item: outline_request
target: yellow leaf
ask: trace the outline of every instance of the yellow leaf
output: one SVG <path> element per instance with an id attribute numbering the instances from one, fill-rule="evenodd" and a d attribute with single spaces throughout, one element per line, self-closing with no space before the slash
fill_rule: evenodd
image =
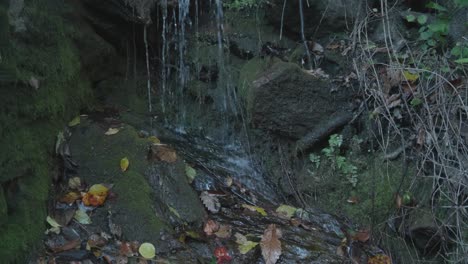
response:
<path id="1" fill-rule="evenodd" d="M 118 128 L 109 128 L 105 133 L 105 135 L 112 135 L 116 134 L 121 130 Z"/>
<path id="2" fill-rule="evenodd" d="M 105 186 L 102 184 L 95 184 L 91 186 L 88 191 L 88 194 L 91 194 L 97 196 L 107 196 L 109 189 Z"/>
<path id="3" fill-rule="evenodd" d="M 85 211 L 81 210 L 77 210 L 75 213 L 74 217 L 79 223 L 84 224 L 91 224 L 91 220 L 89 216 Z"/>
<path id="4" fill-rule="evenodd" d="M 151 259 L 155 257 L 155 248 L 153 244 L 149 243 L 143 243 L 139 248 L 138 252 L 139 250 L 140 255 L 146 259 Z"/>
<path id="5" fill-rule="evenodd" d="M 148 137 L 148 140 L 154 144 L 159 144 L 161 143 L 159 139 L 155 136 L 152 136 Z"/>
<path id="6" fill-rule="evenodd" d="M 403 74 L 407 81 L 410 82 L 414 82 L 419 79 L 419 74 L 417 73 L 412 73 L 408 71 L 403 71 Z"/>
<path id="7" fill-rule="evenodd" d="M 68 123 L 68 126 L 72 127 L 77 125 L 80 124 L 80 116 L 77 116 Z"/>
<path id="8" fill-rule="evenodd" d="M 48 215 L 46 219 L 47 223 L 48 223 L 53 227 L 55 228 L 60 227 L 61 227 L 61 225 L 57 223 L 55 219 L 54 219 L 49 216 Z"/>
<path id="9" fill-rule="evenodd" d="M 245 254 L 258 245 L 258 243 L 256 242 L 250 241 L 249 242 L 245 236 L 239 233 L 236 233 L 235 235 L 236 239 L 236 243 L 239 245 L 238 248 L 241 254 Z"/>
<path id="10" fill-rule="evenodd" d="M 171 212 L 180 219 L 181 217 L 179 213 L 178 213 L 176 209 L 170 206 L 168 206 L 168 207 L 170 211 Z"/>
<path id="11" fill-rule="evenodd" d="M 68 187 L 71 189 L 79 189 L 81 186 L 81 179 L 78 177 L 72 177 L 74 178 L 70 178 L 68 182 Z"/>
<path id="12" fill-rule="evenodd" d="M 280 214 L 286 216 L 284 217 L 290 218 L 294 215 L 297 210 L 297 208 L 287 205 L 280 205 L 276 210 L 276 212 Z"/>
<path id="13" fill-rule="evenodd" d="M 242 207 L 250 210 L 251 211 L 256 211 L 262 215 L 263 216 L 267 216 L 267 215 L 266 211 L 262 208 L 257 206 L 248 205 L 246 204 L 242 204 Z"/>
<path id="14" fill-rule="evenodd" d="M 186 235 L 192 238 L 196 239 L 200 238 L 200 236 L 197 232 L 193 231 L 186 231 L 186 233 L 185 231 Z"/>
<path id="15" fill-rule="evenodd" d="M 191 166 L 186 164 L 185 167 L 185 172 L 187 177 L 189 181 L 189 183 L 192 183 L 195 178 L 197 174 L 196 170 L 192 167 Z"/>
<path id="16" fill-rule="evenodd" d="M 122 171 L 123 172 L 127 171 L 127 170 L 129 166 L 129 161 L 127 157 L 125 157 L 121 159 L 120 163 L 120 167 Z"/>

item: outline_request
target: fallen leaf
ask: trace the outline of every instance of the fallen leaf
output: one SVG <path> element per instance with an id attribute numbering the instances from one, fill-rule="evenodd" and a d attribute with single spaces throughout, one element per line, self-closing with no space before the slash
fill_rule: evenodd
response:
<path id="1" fill-rule="evenodd" d="M 159 144 L 161 143 L 160 139 L 155 136 L 152 136 L 148 137 L 148 140 L 154 144 Z"/>
<path id="2" fill-rule="evenodd" d="M 68 125 L 69 127 L 73 127 L 79 124 L 80 124 L 80 116 L 78 116 L 76 117 L 69 122 Z"/>
<path id="3" fill-rule="evenodd" d="M 170 206 L 168 206 L 170 212 L 171 212 L 180 219 L 181 217 L 177 210 L 174 208 Z"/>
<path id="4" fill-rule="evenodd" d="M 120 167 L 122 171 L 123 172 L 127 171 L 127 170 L 129 166 L 129 161 L 127 157 L 125 157 L 121 159 L 120 163 Z"/>
<path id="5" fill-rule="evenodd" d="M 78 177 L 73 177 L 68 180 L 68 186 L 70 189 L 79 190 L 80 190 L 81 186 L 82 186 L 81 179 Z"/>
<path id="6" fill-rule="evenodd" d="M 210 219 L 210 220 L 207 221 L 204 226 L 204 231 L 207 236 L 211 236 L 212 235 L 217 231 L 219 230 L 220 226 L 216 221 Z"/>
<path id="7" fill-rule="evenodd" d="M 201 201 L 210 212 L 215 213 L 219 212 L 219 211 L 221 207 L 219 200 L 216 196 L 212 195 L 210 195 L 207 191 L 203 191 L 200 196 Z"/>
<path id="8" fill-rule="evenodd" d="M 359 241 L 364 243 L 370 239 L 370 235 L 369 230 L 359 230 L 361 231 L 357 231 L 352 237 L 353 240 Z"/>
<path id="9" fill-rule="evenodd" d="M 152 160 L 165 161 L 163 162 L 173 163 L 177 161 L 177 155 L 175 150 L 165 145 L 161 144 L 153 144 L 150 148 L 149 159 Z"/>
<path id="10" fill-rule="evenodd" d="M 196 170 L 192 167 L 186 164 L 185 167 L 185 171 L 186 175 L 189 180 L 189 183 L 192 183 L 195 178 L 197 174 Z"/>
<path id="11" fill-rule="evenodd" d="M 77 192 L 68 192 L 68 193 L 61 197 L 59 200 L 61 203 L 71 204 L 75 202 L 77 200 L 81 198 L 81 194 Z"/>
<path id="12" fill-rule="evenodd" d="M 228 176 L 227 176 L 225 180 L 226 187 L 231 187 L 233 183 L 233 181 L 232 177 Z"/>
<path id="13" fill-rule="evenodd" d="M 251 211 L 255 212 L 255 211 L 259 213 L 263 216 L 267 216 L 267 215 L 266 211 L 263 208 L 256 206 L 249 205 L 245 204 L 240 205 L 244 208 L 245 208 Z"/>
<path id="14" fill-rule="evenodd" d="M 81 243 L 80 239 L 74 239 L 76 240 L 68 241 L 64 244 L 56 247 L 50 247 L 51 250 L 55 253 L 63 252 L 66 251 L 79 247 Z"/>
<path id="15" fill-rule="evenodd" d="M 52 226 L 50 227 L 61 227 L 61 225 L 57 223 L 57 221 L 49 216 L 47 216 L 46 220 L 48 224 Z"/>
<path id="16" fill-rule="evenodd" d="M 95 184 L 90 187 L 90 188 L 87 193 L 84 194 L 82 198 L 83 204 L 87 206 L 96 206 L 94 207 L 100 206 L 104 203 L 107 197 L 109 190 L 110 189 L 102 184 Z"/>
<path id="17" fill-rule="evenodd" d="M 200 236 L 197 232 L 193 231 L 186 231 L 185 234 L 189 237 L 194 238 L 192 239 L 196 239 L 200 238 Z"/>
<path id="18" fill-rule="evenodd" d="M 395 198 L 395 200 L 396 208 L 399 209 L 402 207 L 402 198 L 398 193 Z"/>
<path id="19" fill-rule="evenodd" d="M 134 255 L 134 251 L 133 251 L 129 242 L 122 242 L 120 245 L 119 250 L 119 254 L 123 256 L 130 257 Z"/>
<path id="20" fill-rule="evenodd" d="M 231 257 L 229 254 L 229 253 L 226 248 L 227 247 L 221 246 L 216 248 L 214 254 L 217 260 L 217 262 L 215 263 L 220 264 L 230 262 L 232 258 Z"/>
<path id="21" fill-rule="evenodd" d="M 290 218 L 294 215 L 297 210 L 297 208 L 287 205 L 280 205 L 276 210 L 277 213 L 289 219 Z"/>
<path id="22" fill-rule="evenodd" d="M 117 134 L 120 130 L 120 128 L 110 128 L 103 134 L 108 135 L 113 135 Z"/>
<path id="23" fill-rule="evenodd" d="M 348 203 L 353 204 L 357 204 L 359 202 L 359 198 L 356 196 L 350 196 L 347 200 Z"/>
<path id="24" fill-rule="evenodd" d="M 33 76 L 31 76 L 28 82 L 28 84 L 36 90 L 38 90 L 40 86 L 40 81 L 36 78 Z"/>
<path id="25" fill-rule="evenodd" d="M 239 244 L 238 248 L 240 253 L 244 255 L 245 254 L 246 254 L 260 243 L 247 240 L 246 236 L 243 235 L 239 233 L 236 233 L 235 235 L 236 239 L 236 243 Z"/>
<path id="26" fill-rule="evenodd" d="M 270 224 L 265 231 L 263 235 L 260 243 L 262 254 L 266 264 L 275 264 L 279 258 L 282 253 L 281 248 L 281 243 L 280 239 L 282 235 L 281 230 L 277 228 L 275 224 Z"/>
<path id="27" fill-rule="evenodd" d="M 231 236 L 231 232 L 232 230 L 230 225 L 225 225 L 221 224 L 218 231 L 216 232 L 215 233 L 216 236 L 220 238 L 230 238 Z"/>
<path id="28" fill-rule="evenodd" d="M 403 74 L 405 78 L 408 82 L 414 83 L 415 81 L 419 79 L 419 74 L 417 73 L 413 73 L 409 71 L 405 71 L 407 70 L 403 71 Z"/>
<path id="29" fill-rule="evenodd" d="M 369 258 L 367 264 L 392 264 L 391 258 L 388 256 L 384 254 L 380 254 L 373 256 Z"/>
<path id="30" fill-rule="evenodd" d="M 84 224 L 91 224 L 91 220 L 89 216 L 85 211 L 81 210 L 78 210 L 75 212 L 74 219 L 76 219 L 79 223 Z"/>
<path id="31" fill-rule="evenodd" d="M 104 247 L 107 243 L 108 241 L 99 235 L 97 234 L 93 234 L 88 238 L 87 242 L 87 246 L 89 246 L 89 248 L 100 248 Z"/>
<path id="32" fill-rule="evenodd" d="M 140 254 L 140 255 L 146 259 L 151 259 L 155 257 L 155 248 L 153 244 L 149 243 L 146 242 L 146 243 L 141 244 L 138 251 Z"/>

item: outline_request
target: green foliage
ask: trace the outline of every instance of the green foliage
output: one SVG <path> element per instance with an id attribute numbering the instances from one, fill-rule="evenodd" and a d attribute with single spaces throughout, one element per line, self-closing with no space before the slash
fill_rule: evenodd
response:
<path id="1" fill-rule="evenodd" d="M 353 164 L 344 156 L 340 155 L 340 149 L 343 142 L 343 138 L 342 135 L 334 134 L 328 139 L 329 146 L 325 148 L 321 151 L 330 163 L 333 170 L 339 174 L 344 175 L 354 188 L 356 186 L 358 181 L 357 176 L 357 167 Z M 315 168 L 318 169 L 321 164 L 321 160 L 320 156 L 313 153 L 309 154 L 309 160 L 313 163 Z"/>
<path id="2" fill-rule="evenodd" d="M 257 7 L 265 3 L 265 0 L 231 0 L 224 3 L 223 4 L 226 8 L 236 10 L 241 10 L 243 9 Z"/>

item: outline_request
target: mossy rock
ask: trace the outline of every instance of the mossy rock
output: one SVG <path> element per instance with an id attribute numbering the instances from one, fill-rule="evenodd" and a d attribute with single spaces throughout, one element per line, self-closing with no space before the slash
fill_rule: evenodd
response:
<path id="1" fill-rule="evenodd" d="M 174 163 L 161 163 L 152 164 L 147 158 L 149 147 L 151 143 L 148 139 L 139 137 L 137 131 L 129 125 L 125 125 L 117 134 L 109 136 L 104 134 L 106 129 L 90 120 L 83 120 L 79 126 L 73 128 L 73 134 L 70 141 L 70 148 L 74 159 L 79 166 L 78 175 L 90 184 L 103 183 L 115 184 L 114 192 L 118 195 L 118 199 L 105 205 L 113 211 L 114 221 L 123 227 L 124 236 L 130 239 L 152 241 L 156 243 L 162 231 L 170 229 L 168 224 L 171 208 L 178 212 L 182 222 L 200 224 L 204 215 L 204 209 L 194 190 L 189 185 L 185 175 L 184 164 L 181 160 Z M 124 157 L 128 158 L 130 164 L 127 171 L 121 172 L 120 161 Z"/>

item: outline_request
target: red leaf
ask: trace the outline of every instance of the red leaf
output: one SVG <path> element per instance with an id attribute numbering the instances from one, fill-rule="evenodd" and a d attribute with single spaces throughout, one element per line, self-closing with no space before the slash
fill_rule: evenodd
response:
<path id="1" fill-rule="evenodd" d="M 230 262 L 232 258 L 229 254 L 229 253 L 226 248 L 227 247 L 222 246 L 216 248 L 214 254 L 217 259 L 217 264 L 228 263 Z"/>

